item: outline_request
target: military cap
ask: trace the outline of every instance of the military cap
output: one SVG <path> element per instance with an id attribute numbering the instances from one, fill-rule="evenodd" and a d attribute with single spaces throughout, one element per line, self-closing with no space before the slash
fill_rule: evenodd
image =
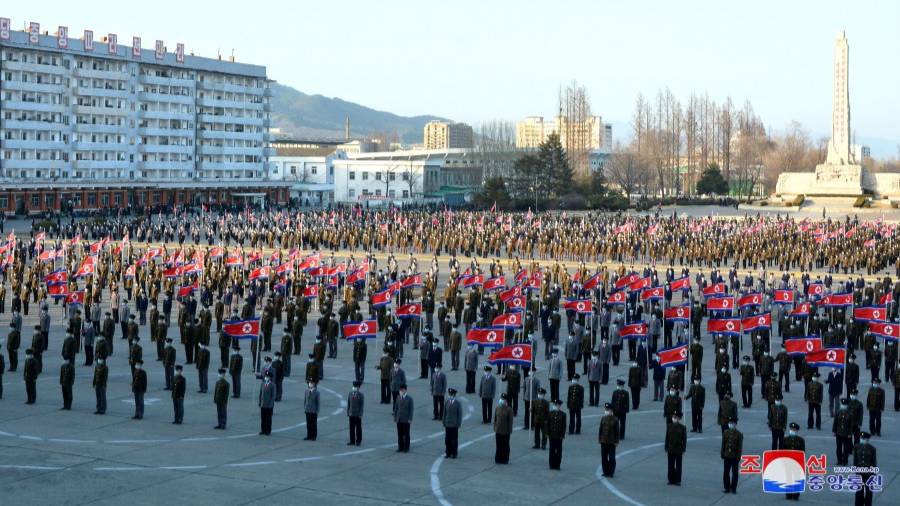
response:
<path id="1" fill-rule="evenodd" d="M 448 392 L 451 395 L 455 395 L 457 392 L 458 391 L 454 388 L 450 388 L 449 387 Z"/>
<path id="2" fill-rule="evenodd" d="M 625 381 L 622 379 L 616 379 L 617 385 L 625 385 Z"/>
<path id="3" fill-rule="evenodd" d="M 183 366 L 181 365 L 176 365 L 175 367 L 175 371 L 176 370 L 180 371 L 183 370 Z"/>
<path id="4" fill-rule="evenodd" d="M 799 430 L 800 428 L 799 424 L 796 423 L 796 422 L 792 422 L 789 424 L 789 428 L 792 430 Z"/>
<path id="5" fill-rule="evenodd" d="M 361 386 L 361 382 L 359 381 L 354 381 L 352 384 L 353 386 L 358 388 L 359 387 Z"/>
<path id="6" fill-rule="evenodd" d="M 871 438 L 871 434 L 870 433 L 866 431 L 862 431 L 860 434 L 860 438 L 863 439 L 869 439 Z"/>
<path id="7" fill-rule="evenodd" d="M 608 402 L 604 404 L 604 408 L 607 409 L 612 409 L 612 407 L 611 403 Z"/>
<path id="8" fill-rule="evenodd" d="M 218 371 L 219 374 L 224 374 L 226 373 L 226 369 L 223 368 L 219 368 Z"/>

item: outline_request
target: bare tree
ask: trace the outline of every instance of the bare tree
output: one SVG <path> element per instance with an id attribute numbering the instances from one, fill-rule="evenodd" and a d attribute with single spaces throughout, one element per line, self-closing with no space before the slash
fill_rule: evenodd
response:
<path id="1" fill-rule="evenodd" d="M 402 180 L 408 185 L 408 194 L 409 198 L 415 198 L 416 193 L 415 190 L 422 176 L 421 173 L 414 170 L 411 163 L 405 166 L 401 173 Z"/>
<path id="2" fill-rule="evenodd" d="M 602 124 L 595 124 L 596 120 L 592 117 L 590 104 L 586 88 L 574 81 L 559 93 L 559 115 L 557 119 L 560 137 L 571 167 L 576 176 L 583 176 L 587 174 L 590 168 L 589 158 L 592 145 L 591 138 L 592 128 L 602 129 Z"/>
<path id="3" fill-rule="evenodd" d="M 641 195 L 646 195 L 650 172 L 644 158 L 632 150 L 617 144 L 606 165 L 605 174 L 607 180 L 619 187 L 625 196 L 629 198 L 640 191 Z"/>
<path id="4" fill-rule="evenodd" d="M 811 171 L 814 167 L 805 164 L 813 147 L 808 133 L 799 122 L 793 120 L 784 131 L 774 136 L 771 141 L 772 147 L 766 153 L 763 158 L 765 169 L 765 185 L 770 192 L 774 189 L 780 174 L 784 172 L 792 172 Z"/>
<path id="5" fill-rule="evenodd" d="M 512 122 L 503 120 L 490 120 L 478 126 L 472 155 L 474 163 L 482 168 L 482 179 L 486 180 L 495 177 L 503 177 L 509 179 L 513 174 L 513 166 L 516 159 L 523 155 L 524 151 L 515 147 L 516 127 Z"/>

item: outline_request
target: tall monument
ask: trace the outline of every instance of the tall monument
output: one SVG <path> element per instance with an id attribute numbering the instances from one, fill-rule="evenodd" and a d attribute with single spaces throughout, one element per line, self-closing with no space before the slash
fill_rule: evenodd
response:
<path id="1" fill-rule="evenodd" d="M 857 196 L 876 193 L 878 181 L 853 159 L 850 141 L 849 68 L 849 45 L 843 30 L 835 42 L 835 53 L 833 83 L 832 135 L 829 142 L 825 164 L 816 165 L 815 172 L 794 172 L 780 174 L 776 189 L 776 194 L 804 194 L 812 196 Z"/>

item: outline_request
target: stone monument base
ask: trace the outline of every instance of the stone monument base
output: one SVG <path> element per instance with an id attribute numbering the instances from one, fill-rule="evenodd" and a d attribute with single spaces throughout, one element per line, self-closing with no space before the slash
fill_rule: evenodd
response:
<path id="1" fill-rule="evenodd" d="M 877 183 L 867 170 L 860 165 L 837 165 L 825 163 L 817 166 L 815 172 L 803 173 L 784 173 L 780 175 L 776 187 L 776 195 L 793 195 L 851 197 L 875 194 Z"/>

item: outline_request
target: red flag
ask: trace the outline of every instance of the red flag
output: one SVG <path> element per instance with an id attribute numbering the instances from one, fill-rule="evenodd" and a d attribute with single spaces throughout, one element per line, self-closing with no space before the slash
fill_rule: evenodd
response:
<path id="1" fill-rule="evenodd" d="M 712 333 L 720 333 L 736 335 L 740 335 L 741 321 L 735 318 L 726 318 L 724 319 L 709 319 L 707 322 L 707 332 Z"/>
<path id="2" fill-rule="evenodd" d="M 213 247 L 209 250 L 209 257 L 212 258 L 219 258 L 223 256 L 224 256 L 225 252 L 224 248 L 217 246 Z"/>
<path id="3" fill-rule="evenodd" d="M 821 338 L 817 336 L 810 336 L 806 337 L 785 339 L 784 342 L 785 350 L 790 356 L 806 355 L 823 349 L 823 343 Z"/>
<path id="4" fill-rule="evenodd" d="M 84 276 L 93 275 L 95 272 L 95 268 L 94 261 L 97 257 L 86 257 L 79 268 L 76 272 L 74 277 L 79 278 Z"/>
<path id="5" fill-rule="evenodd" d="M 236 339 L 251 338 L 257 338 L 260 332 L 260 322 L 259 318 L 230 322 L 223 323 L 223 332 L 231 337 Z"/>
<path id="6" fill-rule="evenodd" d="M 775 303 L 784 304 L 792 304 L 794 301 L 794 294 L 793 290 L 775 290 L 774 295 L 775 293 L 774 301 Z"/>
<path id="7" fill-rule="evenodd" d="M 887 321 L 887 310 L 883 307 L 873 306 L 875 307 L 864 307 L 854 308 L 853 313 L 854 320 L 862 321 L 872 321 L 876 322 Z"/>
<path id="8" fill-rule="evenodd" d="M 762 295 L 758 293 L 753 293 L 742 296 L 738 300 L 738 305 L 740 309 L 743 309 L 754 306 L 758 306 L 762 304 Z"/>
<path id="9" fill-rule="evenodd" d="M 664 319 L 667 321 L 677 321 L 685 323 L 689 323 L 691 318 L 691 306 L 677 306 L 664 309 Z"/>
<path id="10" fill-rule="evenodd" d="M 583 286 L 585 290 L 592 290 L 598 287 L 601 281 L 601 273 L 596 273 L 585 281 L 584 286 Z"/>
<path id="11" fill-rule="evenodd" d="M 358 283 L 364 282 L 366 275 L 366 271 L 360 268 L 355 270 L 348 275 L 346 279 L 346 282 L 351 285 Z"/>
<path id="12" fill-rule="evenodd" d="M 318 285 L 309 285 L 304 288 L 303 294 L 304 298 L 310 299 L 318 297 L 319 289 Z"/>
<path id="13" fill-rule="evenodd" d="M 808 317 L 810 313 L 810 303 L 806 302 L 799 304 L 791 311 L 790 316 L 804 317 Z"/>
<path id="14" fill-rule="evenodd" d="M 178 298 L 182 298 L 191 296 L 195 290 L 199 289 L 199 282 L 194 282 L 196 283 L 184 286 L 179 288 L 177 295 Z"/>
<path id="15" fill-rule="evenodd" d="M 387 305 L 391 303 L 391 291 L 392 290 L 388 289 L 381 292 L 373 294 L 372 299 L 372 307 L 378 307 Z"/>
<path id="16" fill-rule="evenodd" d="M 874 335 L 881 337 L 887 340 L 897 341 L 900 336 L 900 324 L 892 323 L 869 322 L 868 325 L 868 331 Z"/>
<path id="17" fill-rule="evenodd" d="M 615 288 L 618 290 L 630 285 L 640 279 L 637 273 L 633 273 L 626 276 L 621 277 L 615 281 Z"/>
<path id="18" fill-rule="evenodd" d="M 510 297 L 505 303 L 505 307 L 506 306 L 510 312 L 516 312 L 524 310 L 526 303 L 526 299 L 524 296 Z"/>
<path id="19" fill-rule="evenodd" d="M 489 292 L 491 291 L 503 289 L 505 288 L 505 277 L 501 276 L 486 279 L 483 286 L 485 290 Z"/>
<path id="20" fill-rule="evenodd" d="M 55 284 L 47 286 L 47 291 L 49 296 L 58 298 L 61 297 L 65 297 L 69 294 L 67 284 L 61 283 L 63 284 Z"/>
<path id="21" fill-rule="evenodd" d="M 492 322 L 492 326 L 513 327 L 518 327 L 522 325 L 522 314 L 514 312 L 512 313 L 508 313 L 502 314 L 494 318 Z"/>
<path id="22" fill-rule="evenodd" d="M 806 354 L 806 361 L 810 366 L 819 367 L 827 367 L 844 368 L 846 357 L 846 348 L 826 348 Z"/>
<path id="23" fill-rule="evenodd" d="M 505 346 L 494 352 L 489 356 L 488 361 L 491 364 L 496 365 L 500 364 L 530 366 L 532 361 L 532 346 L 525 344 L 512 344 L 514 345 Z"/>
<path id="24" fill-rule="evenodd" d="M 224 264 L 227 266 L 242 266 L 244 262 L 242 256 L 239 254 L 231 254 L 226 257 Z"/>
<path id="25" fill-rule="evenodd" d="M 248 280 L 251 281 L 258 279 L 268 280 L 271 275 L 271 266 L 264 266 L 253 269 L 248 276 Z"/>
<path id="26" fill-rule="evenodd" d="M 640 322 L 641 323 L 636 323 L 625 325 L 620 329 L 619 334 L 621 338 L 643 338 L 647 337 L 648 331 L 648 327 L 646 323 Z"/>
<path id="27" fill-rule="evenodd" d="M 583 299 L 585 300 L 573 300 L 564 302 L 564 309 L 568 311 L 574 311 L 579 314 L 590 314 L 593 309 L 591 300 Z"/>
<path id="28" fill-rule="evenodd" d="M 641 278 L 628 285 L 628 290 L 635 291 L 650 287 L 651 285 L 651 277 L 644 277 L 646 278 Z"/>
<path id="29" fill-rule="evenodd" d="M 879 298 L 879 304 L 884 305 L 889 304 L 893 302 L 893 296 L 892 292 L 889 292 Z"/>
<path id="30" fill-rule="evenodd" d="M 665 291 L 664 287 L 660 286 L 659 287 L 655 287 L 644 289 L 641 293 L 640 297 L 642 301 L 653 300 L 662 300 L 665 296 Z"/>
<path id="31" fill-rule="evenodd" d="M 691 284 L 689 276 L 685 276 L 669 283 L 669 287 L 670 291 L 674 292 L 680 290 L 687 290 L 691 288 Z"/>
<path id="32" fill-rule="evenodd" d="M 468 331 L 466 336 L 467 342 L 477 343 L 482 346 L 503 346 L 504 342 L 504 329 L 500 328 L 473 328 Z"/>
<path id="33" fill-rule="evenodd" d="M 360 322 L 349 322 L 342 325 L 344 338 L 348 340 L 355 339 L 363 339 L 376 338 L 377 328 L 377 320 L 365 320 Z"/>
<path id="34" fill-rule="evenodd" d="M 422 287 L 422 278 L 421 274 L 417 274 L 412 275 L 408 276 L 401 281 L 401 288 L 407 288 Z"/>
<path id="35" fill-rule="evenodd" d="M 702 294 L 705 297 L 711 297 L 723 295 L 727 292 L 725 283 L 718 283 L 704 288 L 703 287 Z"/>
<path id="36" fill-rule="evenodd" d="M 744 332 L 748 332 L 756 330 L 767 329 L 771 329 L 771 312 L 762 314 L 750 316 L 742 319 L 741 324 Z"/>
<path id="37" fill-rule="evenodd" d="M 420 318 L 422 315 L 422 303 L 410 303 L 408 304 L 404 304 L 398 307 L 396 313 L 397 317 L 402 318 Z"/>
<path id="38" fill-rule="evenodd" d="M 72 304 L 79 305 L 83 305 L 85 300 L 86 295 L 86 291 L 82 290 L 68 293 L 65 300 L 65 304 L 69 305 Z"/>
<path id="39" fill-rule="evenodd" d="M 821 283 L 815 283 L 809 285 L 807 289 L 807 295 L 811 297 L 819 297 L 823 295 L 825 290 L 824 287 Z"/>
<path id="40" fill-rule="evenodd" d="M 825 296 L 822 300 L 823 305 L 833 307 L 849 306 L 853 304 L 853 293 L 846 293 L 844 294 L 830 294 Z"/>
<path id="41" fill-rule="evenodd" d="M 624 291 L 619 291 L 611 294 L 610 295 L 607 300 L 607 304 L 609 305 L 622 304 L 626 304 L 627 297 Z"/>
<path id="42" fill-rule="evenodd" d="M 500 293 L 499 298 L 501 302 L 506 303 L 510 299 L 514 297 L 522 296 L 522 288 L 518 285 L 510 289 L 504 291 Z"/>
<path id="43" fill-rule="evenodd" d="M 44 277 L 43 281 L 49 285 L 52 284 L 66 283 L 68 280 L 68 272 L 63 269 L 59 269 L 48 274 Z"/>
<path id="44" fill-rule="evenodd" d="M 686 364 L 688 355 L 688 345 L 686 344 L 658 351 L 657 354 L 659 357 L 659 365 L 664 368 L 683 365 Z"/>
<path id="45" fill-rule="evenodd" d="M 482 275 L 474 275 L 463 278 L 462 285 L 465 288 L 470 288 L 483 285 L 484 279 Z"/>
<path id="46" fill-rule="evenodd" d="M 713 311 L 730 311 L 734 309 L 734 297 L 718 297 L 710 299 L 707 303 L 708 310 Z"/>

